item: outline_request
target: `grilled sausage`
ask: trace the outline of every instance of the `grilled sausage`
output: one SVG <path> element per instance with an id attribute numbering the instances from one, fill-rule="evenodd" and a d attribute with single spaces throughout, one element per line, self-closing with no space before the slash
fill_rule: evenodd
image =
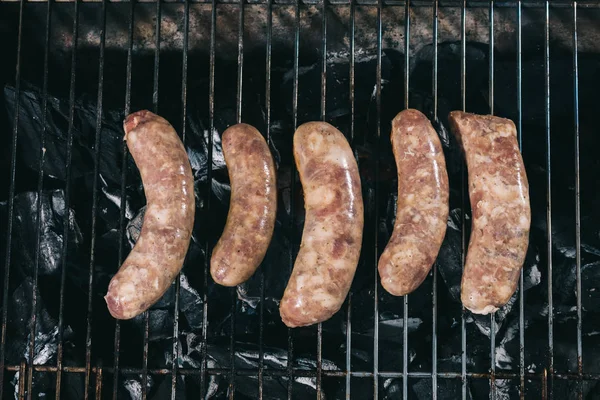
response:
<path id="1" fill-rule="evenodd" d="M 449 208 L 448 204 L 449 188 L 445 160 L 440 141 L 436 132 L 425 115 L 416 110 L 409 109 L 401 112 L 394 118 L 392 125 L 391 140 L 398 171 L 398 192 L 396 218 L 391 238 L 380 258 L 378 268 L 382 285 L 390 294 L 398 296 L 405 295 L 413 291 L 424 281 L 436 258 L 445 235 Z"/>
<path id="2" fill-rule="evenodd" d="M 304 193 L 306 217 L 300 249 L 288 284 L 280 304 L 280 312 L 283 322 L 290 327 L 306 326 L 326 320 L 339 310 L 345 299 L 349 290 L 357 267 L 361 248 L 364 217 L 360 178 L 357 165 L 350 147 L 346 139 L 335 127 L 323 122 L 310 122 L 299 127 L 294 136 L 294 155 Z"/>
<path id="3" fill-rule="evenodd" d="M 468 171 L 469 194 L 472 212 L 472 229 L 461 286 L 461 300 L 466 308 L 477 314 L 489 314 L 506 304 L 515 291 L 528 246 L 531 217 L 528 183 L 523 161 L 518 145 L 515 124 L 510 120 L 492 116 L 483 116 L 455 111 L 449 114 L 450 126 L 464 150 Z"/>
<path id="4" fill-rule="evenodd" d="M 193 178 L 189 161 L 184 147 L 175 130 L 165 119 L 148 111 L 138 111 L 128 116 L 124 122 L 125 139 L 129 150 L 140 171 L 147 203 L 143 224 L 140 235 L 134 247 L 116 275 L 111 279 L 105 299 L 111 315 L 118 319 L 130 319 L 145 311 L 162 296 L 169 287 L 181 269 L 188 249 L 194 221 L 195 208 Z"/>
<path id="5" fill-rule="evenodd" d="M 213 252 L 211 260 L 211 274 L 216 283 L 226 286 L 235 286 L 247 280 L 255 271 L 263 260 L 273 233 L 276 214 L 276 176 L 274 163 L 268 146 L 260 132 L 250 125 L 238 124 L 227 129 L 222 135 L 222 146 L 231 184 L 231 195 L 230 206 L 225 229 Z"/>

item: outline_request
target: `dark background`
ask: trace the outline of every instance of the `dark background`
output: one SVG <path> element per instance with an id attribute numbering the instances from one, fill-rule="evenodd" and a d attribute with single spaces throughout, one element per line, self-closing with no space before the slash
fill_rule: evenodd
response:
<path id="1" fill-rule="evenodd" d="M 264 263 L 252 279 L 235 290 L 219 287 L 207 275 L 207 253 L 217 241 L 227 217 L 229 185 L 218 138 L 225 128 L 236 122 L 239 6 L 219 4 L 215 37 L 214 101 L 211 105 L 210 4 L 191 4 L 186 86 L 182 84 L 184 5 L 162 3 L 161 47 L 155 98 L 155 4 L 135 4 L 129 93 L 127 63 L 129 3 L 108 3 L 102 101 L 98 108 L 101 4 L 79 3 L 77 48 L 73 65 L 73 3 L 52 3 L 46 91 L 44 71 L 47 3 L 25 3 L 21 37 L 18 127 L 15 131 L 15 77 L 19 26 L 19 3 L 0 3 L 0 87 L 0 268 L 4 276 L 9 265 L 7 302 L 2 304 L 7 319 L 3 395 L 13 397 L 21 378 L 14 367 L 30 359 L 32 304 L 36 298 L 35 364 L 81 367 L 91 366 L 90 395 L 95 393 L 95 380 L 101 381 L 103 399 L 112 397 L 116 353 L 120 370 L 116 387 L 119 398 L 140 398 L 145 338 L 148 342 L 147 396 L 157 400 L 170 396 L 175 287 L 145 315 L 120 324 L 118 333 L 102 299 L 109 281 L 132 246 L 145 201 L 141 181 L 132 159 L 123 153 L 122 128 L 129 94 L 130 112 L 148 107 L 168 119 L 183 136 L 195 176 L 197 213 L 193 239 L 180 282 L 178 320 L 179 374 L 176 381 L 177 398 L 215 397 L 258 398 L 261 387 L 265 398 L 285 398 L 291 386 L 293 398 L 315 398 L 317 385 L 327 398 L 343 398 L 347 392 L 345 375 L 314 378 L 316 369 L 346 372 L 348 351 L 351 371 L 366 374 L 350 378 L 351 398 L 401 398 L 404 355 L 404 299 L 389 296 L 376 281 L 376 261 L 392 230 L 396 197 L 395 167 L 388 136 L 391 119 L 405 107 L 404 6 L 387 6 L 382 11 L 381 103 L 377 102 L 377 29 L 376 6 L 356 6 L 355 115 L 350 104 L 349 6 L 327 6 L 326 119 L 348 136 L 360 165 L 366 216 L 362 254 L 349 301 L 336 316 L 322 325 L 321 364 L 317 356 L 318 328 L 285 329 L 277 310 L 301 236 L 303 220 L 302 191 L 294 171 L 291 147 L 295 123 L 321 119 L 322 20 L 320 6 L 301 4 L 296 108 L 294 104 L 294 4 L 274 5 L 269 107 L 266 96 L 266 5 L 246 6 L 243 69 L 242 120 L 255 126 L 268 137 L 278 166 L 279 204 L 276 233 Z M 548 390 L 557 398 L 600 398 L 600 386 L 594 378 L 577 383 L 577 351 L 576 142 L 571 8 L 552 8 L 550 15 L 550 103 L 547 135 L 543 8 L 523 8 L 521 108 L 518 101 L 516 8 L 495 9 L 494 113 L 521 123 L 522 149 L 529 179 L 533 216 L 529 251 L 524 270 L 524 395 L 536 399 Z M 451 373 L 454 378 L 437 377 L 437 398 L 454 399 L 461 397 L 461 309 L 459 294 L 464 209 L 468 240 L 470 210 L 461 186 L 464 162 L 445 119 L 449 111 L 462 108 L 461 77 L 460 7 L 440 7 L 436 120 L 432 83 L 434 51 L 431 38 L 431 7 L 412 7 L 409 64 L 409 104 L 430 116 L 444 143 L 451 188 L 451 212 L 446 239 L 437 262 L 437 360 L 432 359 L 433 317 L 433 273 L 408 300 L 408 372 L 419 373 Z M 597 104 L 600 61 L 598 9 L 578 8 L 578 81 L 581 293 L 582 313 L 583 373 L 599 378 L 600 251 Z M 466 111 L 490 113 L 490 88 L 487 8 L 468 8 L 466 23 Z M 513 374 L 511 379 L 495 379 L 498 398 L 518 398 L 520 388 L 519 293 L 496 315 L 495 372 Z M 467 372 L 487 374 L 490 370 L 490 318 L 465 314 Z M 83 372 L 62 372 L 61 397 L 82 399 L 87 380 Z M 56 396 L 56 373 L 34 372 L 32 395 Z M 407 382 L 409 399 L 432 398 L 432 379 L 414 375 Z M 473 377 L 467 381 L 467 398 L 488 398 L 490 380 Z M 7 249 L 11 157 L 16 156 L 10 258 Z M 551 254 L 549 250 L 548 199 L 551 203 Z M 548 325 L 549 297 L 553 302 L 553 327 Z M 41 141 L 45 149 L 43 171 L 40 176 Z M 376 366 L 380 373 L 375 390 L 372 374 Z M 257 378 L 263 352 L 264 378 Z M 97 131 L 97 110 L 101 109 L 101 122 Z M 205 359 L 209 374 L 200 373 Z M 241 372 L 230 379 L 231 368 Z M 351 349 L 346 347 L 350 327 Z M 185 86 L 186 120 L 183 124 Z"/>

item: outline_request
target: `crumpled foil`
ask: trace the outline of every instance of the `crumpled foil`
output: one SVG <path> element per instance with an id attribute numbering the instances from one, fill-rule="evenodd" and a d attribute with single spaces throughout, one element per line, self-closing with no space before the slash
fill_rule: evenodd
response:
<path id="1" fill-rule="evenodd" d="M 56 365 L 61 328 L 64 366 L 85 366 L 87 318 L 91 318 L 91 366 L 114 367 L 115 324 L 102 301 L 109 281 L 139 235 L 145 204 L 141 179 L 130 155 L 124 154 L 122 123 L 124 113 L 122 92 L 109 82 L 105 91 L 97 149 L 95 93 L 78 94 L 73 107 L 72 148 L 67 150 L 70 112 L 69 96 L 48 94 L 46 117 L 39 85 L 21 82 L 8 303 L 6 364 L 14 365 L 29 357 L 32 298 L 36 296 L 35 364 Z M 208 104 L 209 74 L 190 73 L 188 88 L 188 109 L 184 141 L 194 173 L 197 213 L 191 246 L 180 278 L 177 363 L 180 368 L 200 369 L 205 359 L 208 370 L 258 369 L 260 350 L 264 355 L 263 394 L 271 400 L 287 397 L 288 373 L 269 375 L 269 370 L 287 371 L 290 361 L 294 369 L 316 371 L 317 328 L 292 329 L 290 341 L 277 309 L 300 241 L 303 223 L 302 193 L 292 159 L 294 73 L 290 59 L 274 59 L 271 78 L 271 115 L 269 141 L 278 169 L 278 213 L 274 236 L 262 267 L 249 281 L 232 290 L 215 285 L 205 274 L 208 250 L 217 242 L 226 220 L 230 189 L 220 141 L 223 130 L 235 122 L 236 98 L 235 64 L 220 62 L 215 75 L 215 119 L 211 127 Z M 396 171 L 388 135 L 392 117 L 404 108 L 404 56 L 394 51 L 385 51 L 382 60 L 381 114 L 376 107 L 376 58 L 363 56 L 356 64 L 354 137 L 350 137 L 351 116 L 349 64 L 341 58 L 327 67 L 326 119 L 347 135 L 355 151 L 361 173 L 366 219 L 361 260 L 351 289 L 350 326 L 347 321 L 348 305 L 322 326 L 322 370 L 345 371 L 348 351 L 352 372 L 371 372 L 374 361 L 375 300 L 379 312 L 378 371 L 402 371 L 403 331 L 408 328 L 408 371 L 432 371 L 432 273 L 415 293 L 409 295 L 408 327 L 403 324 L 403 299 L 388 295 L 376 281 L 376 261 L 393 229 L 396 198 Z M 449 134 L 446 115 L 461 106 L 459 44 L 449 43 L 439 45 L 438 120 L 434 120 L 432 89 L 432 48 L 426 47 L 416 55 L 410 78 L 410 106 L 428 114 L 443 141 L 451 187 L 448 231 L 437 261 L 437 371 L 461 372 L 461 320 L 460 287 L 463 231 L 470 231 L 468 196 L 461 189 L 465 163 L 453 135 Z M 546 167 L 543 65 L 524 60 L 522 141 L 524 158 L 529 178 L 533 216 L 530 244 L 523 272 L 525 372 L 541 374 L 548 359 L 548 266 L 546 211 Z M 552 247 L 554 319 L 554 364 L 560 371 L 576 371 L 576 285 L 574 153 L 572 88 L 555 78 L 552 82 Z M 581 119 L 581 237 L 583 328 L 586 366 L 600 364 L 597 321 L 600 310 L 600 244 L 597 201 L 600 187 L 596 176 L 599 136 L 588 130 L 594 126 Z M 148 369 L 171 368 L 175 295 L 174 285 L 148 313 Z M 494 317 L 496 371 L 519 373 L 519 291 Z M 245 57 L 242 118 L 266 134 L 264 58 Z M 478 44 L 467 44 L 467 111 L 488 113 L 488 47 Z M 489 372 L 491 317 L 466 314 L 467 368 L 469 372 Z M 299 66 L 297 122 L 320 119 L 320 63 L 307 60 Z M 515 58 L 495 58 L 495 114 L 517 120 Z M 144 315 L 119 324 L 119 368 L 141 368 L 143 359 Z M 181 105 L 176 104 L 177 67 L 163 64 L 158 112 L 182 132 Z M 151 82 L 152 65 L 139 58 L 132 90 L 132 111 L 152 107 L 152 97 L 136 93 L 141 81 Z M 9 117 L 1 119 L 0 144 L 10 146 L 16 102 L 14 86 L 5 86 L 2 101 Z M 6 259 L 9 180 L 0 179 L 0 257 Z M 235 398 L 258 399 L 258 375 L 236 374 L 234 381 Z M 120 373 L 117 383 L 120 398 L 141 398 L 142 375 Z M 230 390 L 230 378 L 222 373 L 205 376 L 206 398 L 225 398 Z M 171 392 L 171 375 L 148 375 L 148 399 L 165 399 Z M 595 64 L 580 57 L 580 108 L 589 107 L 595 97 L 584 81 L 592 75 Z M 176 379 L 177 398 L 197 397 L 202 383 L 199 374 L 187 374 Z M 56 382 L 53 373 L 35 372 L 32 388 L 35 396 L 53 396 Z M 63 373 L 62 397 L 82 398 L 83 374 Z M 293 376 L 294 398 L 313 398 L 317 391 L 317 378 Z M 325 398 L 345 397 L 345 378 L 323 377 L 321 389 Z M 440 399 L 457 399 L 461 394 L 461 380 L 439 378 L 437 392 Z M 431 379 L 409 379 L 409 398 L 429 399 L 433 390 Z M 401 398 L 402 379 L 379 378 L 380 398 Z M 372 397 L 373 378 L 351 377 L 352 398 Z M 496 379 L 498 399 L 518 398 L 519 382 Z M 471 379 L 468 383 L 468 398 L 488 398 L 489 381 Z M 576 382 L 556 382 L 554 398 L 573 399 Z M 553 61 L 552 74 L 569 73 L 569 57 Z M 103 371 L 103 396 L 112 394 L 113 372 Z M 62 269 L 65 273 L 62 328 L 58 326 Z M 90 265 L 93 272 L 92 315 L 87 315 Z M 43 186 L 39 200 L 37 190 L 43 134 Z M 14 372 L 4 394 L 15 396 L 19 375 Z M 584 396 L 600 396 L 595 382 L 584 382 Z M 539 396 L 541 385 L 533 382 L 529 394 Z M 124 73 L 124 64 L 111 67 L 107 71 Z M 33 285 L 34 268 L 38 270 L 38 287 Z M 351 349 L 346 348 L 346 332 L 351 334 Z M 99 174 L 94 188 L 94 167 L 97 162 Z M 69 199 L 64 183 L 70 172 Z M 93 209 L 94 189 L 98 198 Z"/>

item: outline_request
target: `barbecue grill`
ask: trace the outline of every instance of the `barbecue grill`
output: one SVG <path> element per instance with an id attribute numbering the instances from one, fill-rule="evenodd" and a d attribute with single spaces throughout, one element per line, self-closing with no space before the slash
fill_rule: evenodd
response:
<path id="1" fill-rule="evenodd" d="M 72 1 L 0 1 L 2 107 L 0 111 L 0 253 L 3 271 L 0 358 L 0 398 L 133 398 L 137 399 L 230 398 L 246 399 L 315 398 L 448 399 L 513 398 L 600 399 L 600 218 L 596 120 L 600 65 L 600 6 L 594 1 L 441 1 L 352 0 Z M 366 219 L 361 259 L 351 292 L 342 310 L 329 321 L 309 328 L 287 329 L 280 320 L 277 307 L 298 249 L 303 221 L 301 190 L 293 164 L 291 139 L 296 126 L 310 120 L 326 120 L 339 127 L 351 143 L 361 170 Z M 466 172 L 460 151 L 447 129 L 447 113 L 455 109 L 513 118 L 531 186 L 532 230 L 529 250 L 516 295 L 493 316 L 475 316 L 464 310 L 459 302 L 460 279 L 470 228 Z M 143 216 L 143 191 L 138 173 L 122 140 L 121 122 L 126 114 L 146 107 L 171 121 L 186 145 L 196 180 L 197 215 L 193 239 L 183 272 L 154 308 L 131 321 L 113 321 L 102 299 L 108 283 L 136 240 Z M 430 276 L 416 292 L 400 299 L 387 295 L 378 282 L 377 260 L 391 233 L 394 216 L 395 168 L 388 138 L 392 116 L 408 106 L 426 112 L 443 141 L 450 179 L 451 195 L 447 237 Z M 254 125 L 265 135 L 278 165 L 279 207 L 273 243 L 261 268 L 250 281 L 234 289 L 217 287 L 208 275 L 210 253 L 225 224 L 229 188 L 219 138 L 228 125 L 243 121 Z"/>

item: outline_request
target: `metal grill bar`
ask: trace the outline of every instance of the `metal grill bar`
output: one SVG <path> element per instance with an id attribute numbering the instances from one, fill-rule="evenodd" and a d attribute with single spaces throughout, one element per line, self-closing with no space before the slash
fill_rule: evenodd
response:
<path id="1" fill-rule="evenodd" d="M 211 192 L 213 167 L 213 136 L 215 129 L 214 123 L 215 109 L 215 55 L 216 33 L 216 18 L 217 14 L 216 5 L 216 0 L 212 0 L 211 15 L 210 50 L 209 81 L 209 124 L 210 130 L 208 133 L 207 187 L 206 188 L 206 215 L 210 215 L 211 200 L 212 194 Z M 207 344 L 208 306 L 208 282 L 210 258 L 212 250 L 208 238 L 205 244 L 205 253 L 204 276 L 203 283 L 204 287 L 203 300 L 203 320 L 202 331 L 203 343 Z M 200 396 L 203 397 L 209 392 L 206 386 L 207 370 L 207 347 L 205 344 L 202 348 L 201 381 L 200 390 Z"/>
<path id="2" fill-rule="evenodd" d="M 74 1 L 73 46 L 71 64 L 71 72 L 69 102 L 70 105 L 67 141 L 65 187 L 65 209 L 68 217 L 67 222 L 64 226 L 63 239 L 59 305 L 58 329 L 57 342 L 58 340 L 57 353 L 56 395 L 56 399 L 61 397 L 61 381 L 63 350 L 63 340 L 64 304 L 65 286 L 67 263 L 67 257 L 69 229 L 71 224 L 70 211 L 71 177 L 72 156 L 74 121 L 75 107 L 75 92 L 77 57 L 77 48 L 79 21 L 79 0 Z"/>
<path id="3" fill-rule="evenodd" d="M 45 153 L 46 126 L 48 91 L 48 69 L 49 47 L 50 28 L 51 18 L 51 2 L 47 2 L 47 6 L 44 53 L 44 67 L 42 97 L 42 130 L 40 138 L 39 168 L 36 205 L 37 209 L 36 222 L 36 251 L 33 274 L 32 297 L 32 303 L 30 323 L 29 357 L 27 361 L 28 374 L 27 379 L 27 396 L 29 400 L 32 396 L 33 376 L 32 367 L 35 355 L 35 343 L 37 316 L 37 293 L 39 270 L 41 235 L 41 201 L 43 184 Z"/>
<path id="4" fill-rule="evenodd" d="M 22 360 L 20 366 L 19 371 L 18 392 L 18 396 L 19 400 L 21 400 L 25 399 L 25 385 L 26 377 L 25 379 L 26 371 L 26 364 L 24 360 Z"/>
<path id="5" fill-rule="evenodd" d="M 551 139 L 550 116 L 550 50 L 549 46 L 550 40 L 549 12 L 550 8 L 550 1 L 547 0 L 545 5 L 544 50 L 545 86 L 545 117 L 546 139 L 546 183 L 547 187 L 546 200 L 546 213 L 547 245 L 546 250 L 547 254 L 548 296 L 548 367 L 550 374 L 550 383 L 548 393 L 550 399 L 553 398 L 554 356 L 553 325 L 554 308 L 553 307 L 553 286 L 552 249 L 553 245 L 552 238 L 552 193 L 551 170 Z"/>
<path id="6" fill-rule="evenodd" d="M 118 266 L 122 264 L 124 257 L 124 250 L 123 245 L 125 234 L 126 186 L 126 166 L 128 151 L 125 141 L 122 145 L 122 152 L 123 156 L 121 164 L 121 185 L 120 192 L 121 196 L 120 203 L 119 235 Z M 131 112 L 131 88 L 133 43 L 134 13 L 135 1 L 130 1 L 130 14 L 128 30 L 128 45 L 127 54 L 125 99 L 124 114 L 127 115 Z M 117 399 L 119 372 L 120 346 L 120 321 L 116 319 L 115 324 L 114 355 L 113 358 L 114 369 L 113 378 L 113 389 L 112 396 L 113 400 Z"/>
<path id="7" fill-rule="evenodd" d="M 432 400 L 437 400 L 438 383 L 437 358 L 437 316 L 438 312 L 437 307 L 437 289 L 438 275 L 437 260 L 433 265 L 432 271 L 433 277 L 432 302 L 432 371 L 431 375 L 432 379 Z M 432 15 L 432 29 L 433 43 L 434 59 L 432 81 L 432 93 L 434 101 L 433 108 L 433 119 L 436 124 L 439 123 L 438 116 L 438 29 L 439 7 L 439 0 L 434 0 Z"/>
<path id="8" fill-rule="evenodd" d="M 160 56 L 161 18 L 161 1 L 159 0 L 154 4 L 156 5 L 155 38 L 154 66 L 153 71 L 153 94 L 152 98 L 153 112 L 158 115 L 159 111 L 158 105 L 159 93 Z M 143 353 L 142 364 L 141 387 L 141 392 L 142 400 L 146 400 L 147 396 L 148 378 L 148 362 L 149 340 L 149 312 L 145 311 L 143 314 L 143 324 L 144 328 L 143 339 Z"/>
<path id="9" fill-rule="evenodd" d="M 587 10 L 600 8 L 600 3 L 594 0 L 584 0 L 577 3 L 577 8 Z M 537 9 L 545 9 L 545 0 L 533 0 L 522 3 L 522 8 Z M 550 7 L 554 9 L 572 9 L 573 5 L 572 1 L 557 0 L 551 2 Z M 468 7 L 472 9 L 481 8 L 488 8 L 490 0 L 468 0 Z M 413 8 L 432 8 L 432 0 L 408 0 Z M 504 1 L 495 3 L 495 7 L 507 9 L 518 7 L 518 0 Z M 460 7 L 461 0 L 442 0 L 439 7 Z M 399 6 L 404 7 L 407 1 L 402 0 L 386 0 L 384 3 L 386 7 L 395 7 Z M 349 6 L 352 0 L 335 0 L 330 6 Z M 360 0 L 360 6 L 377 6 L 377 0 Z M 212 0 L 190 0 L 190 4 L 212 4 Z M 322 5 L 321 0 L 306 0 L 303 4 L 310 5 Z M 270 0 L 255 0 L 251 4 L 262 5 L 267 5 Z M 216 4 L 234 4 L 238 1 L 226 0 L 219 0 Z M 286 5 L 293 4 L 286 0 L 278 0 L 273 3 L 279 5 Z M 0 0 L 0 3 L 16 3 L 20 0 Z M 100 2 L 99 0 L 82 0 L 81 3 L 91 3 Z M 145 0 L 142 2 L 146 4 L 155 2 L 158 0 Z M 114 3 L 122 3 L 129 2 L 129 0 L 121 0 Z M 38 2 L 45 2 L 48 0 L 42 0 Z M 68 0 L 69 3 L 74 0 Z"/>
<path id="10" fill-rule="evenodd" d="M 187 142 L 187 94 L 188 72 L 188 57 L 189 35 L 189 1 L 184 1 L 183 51 L 182 56 L 182 90 L 181 94 L 182 98 L 182 140 L 185 146 Z M 180 295 L 181 273 L 179 273 L 175 281 L 174 317 L 173 328 L 173 338 L 171 362 L 171 400 L 175 400 L 177 396 L 177 376 L 179 365 L 179 307 Z"/>
<path id="11" fill-rule="evenodd" d="M 327 0 L 322 0 L 322 9 L 321 28 L 322 32 L 321 63 L 321 93 L 320 116 L 321 120 L 326 121 L 326 105 L 327 83 Z M 323 334 L 321 321 L 317 325 L 317 347 L 316 351 L 317 365 L 316 390 L 317 399 L 320 400 L 322 396 L 322 338 Z"/>
<path id="12" fill-rule="evenodd" d="M 517 137 L 520 151 L 522 152 L 522 103 L 522 2 L 519 0 L 517 10 L 517 109 L 518 113 L 517 126 Z M 525 328 L 524 319 L 524 290 L 523 283 L 524 271 L 521 267 L 519 282 L 519 361 L 520 383 L 520 398 L 523 400 L 525 397 L 525 389 L 524 370 L 525 366 L 524 353 L 524 332 Z"/>
<path id="13" fill-rule="evenodd" d="M 376 105 L 377 109 L 375 155 L 375 166 L 374 177 L 375 181 L 374 200 L 374 229 L 374 257 L 373 261 L 374 269 L 374 324 L 373 361 L 374 391 L 373 396 L 375 400 L 378 400 L 379 382 L 379 331 L 378 276 L 378 264 L 379 250 L 378 245 L 379 235 L 378 228 L 379 214 L 378 210 L 379 198 L 379 162 L 381 131 L 381 102 L 382 80 L 382 16 L 383 0 L 378 0 L 377 13 L 377 55 L 376 78 Z"/>
<path id="14" fill-rule="evenodd" d="M 300 26 L 300 0 L 296 0 L 294 12 L 294 53 L 293 76 L 293 82 L 292 105 L 294 132 L 298 126 L 298 95 L 299 87 L 298 83 L 299 73 Z M 294 266 L 295 246 L 295 197 L 296 175 L 296 170 L 293 165 L 291 170 L 290 205 L 290 245 L 289 270 L 291 275 Z M 288 338 L 287 371 L 288 382 L 287 383 L 287 394 L 288 400 L 292 400 L 292 394 L 294 378 L 293 359 L 293 352 L 294 348 L 293 337 L 293 329 L 287 328 Z"/>
<path id="15" fill-rule="evenodd" d="M 409 109 L 410 81 L 410 1 L 406 1 L 404 9 L 404 31 L 405 35 L 404 46 L 405 55 L 404 78 L 404 90 L 405 94 L 404 103 L 405 109 Z M 408 315 L 409 311 L 408 302 L 408 294 L 403 297 L 403 377 L 402 384 L 403 398 L 408 399 Z"/>
<path id="16" fill-rule="evenodd" d="M 271 86 L 270 82 L 271 78 L 272 52 L 272 19 L 273 1 L 269 0 L 267 7 L 267 34 L 266 57 L 266 69 L 265 97 L 266 119 L 266 140 L 268 145 L 272 146 L 271 135 Z M 264 334 L 264 313 L 265 291 L 265 275 L 264 270 L 262 267 L 259 272 L 260 274 L 260 293 L 259 316 L 259 354 L 258 389 L 259 399 L 263 400 L 264 368 L 264 346 L 263 342 Z"/>
<path id="17" fill-rule="evenodd" d="M 359 161 L 355 146 L 354 138 L 355 130 L 355 49 L 355 0 L 351 0 L 350 5 L 350 24 L 349 31 L 350 39 L 350 56 L 349 85 L 350 119 L 350 144 L 354 152 L 355 158 L 358 166 Z M 350 291 L 348 295 L 346 319 L 346 371 L 349 373 L 346 375 L 345 390 L 347 399 L 350 399 L 351 393 L 351 364 L 352 342 L 352 292 Z"/>
<path id="18" fill-rule="evenodd" d="M 490 109 L 490 114 L 494 115 L 494 41 L 494 0 L 490 0 L 488 13 L 489 19 L 489 82 L 488 86 L 489 96 L 488 102 Z M 497 393 L 495 380 L 496 366 L 496 359 L 495 355 L 496 349 L 496 322 L 495 313 L 491 313 L 490 316 L 490 398 L 494 400 L 497 398 Z"/>
<path id="19" fill-rule="evenodd" d="M 237 91 L 236 119 L 237 123 L 242 123 L 243 86 L 243 73 L 244 51 L 244 15 L 245 9 L 244 4 L 244 0 L 239 0 L 238 29 L 238 36 L 237 75 Z M 229 386 L 228 393 L 229 399 L 233 399 L 235 391 L 235 330 L 237 303 L 236 288 L 230 288 L 231 298 L 231 312 L 230 327 L 231 331 L 230 342 L 230 365 L 231 373 L 229 377 Z"/>
<path id="20" fill-rule="evenodd" d="M 102 376 L 103 376 L 102 372 L 102 368 L 98 368 L 96 373 L 95 392 L 95 396 L 96 400 L 98 400 L 102 398 Z"/>
<path id="21" fill-rule="evenodd" d="M 16 68 L 15 79 L 15 112 L 13 120 L 13 128 L 11 146 L 10 181 L 8 200 L 7 228 L 6 245 L 6 255 L 4 269 L 3 296 L 2 317 L 2 327 L 0 343 L 0 382 L 4 382 L 4 378 L 6 351 L 7 323 L 8 318 L 9 284 L 12 241 L 12 233 L 14 213 L 15 182 L 16 170 L 16 157 L 18 133 L 18 126 L 20 106 L 21 56 L 24 4 L 24 0 L 21 0 L 19 8 L 19 17 L 17 43 Z M 3 398 L 3 391 L 0 389 L 0 400 Z M 20 374 L 21 381 L 24 374 Z"/>
<path id="22" fill-rule="evenodd" d="M 461 7 L 461 92 L 462 110 L 466 112 L 466 0 L 463 0 Z M 467 200 L 465 194 L 467 186 L 466 171 L 464 161 L 461 165 L 461 256 L 461 264 L 464 272 L 467 245 L 466 238 L 466 210 Z M 466 356 L 467 352 L 466 327 L 466 311 L 464 306 L 462 306 L 461 317 L 461 343 L 462 353 L 461 362 L 462 384 L 462 399 L 467 400 L 467 360 Z"/>
<path id="23" fill-rule="evenodd" d="M 584 373 L 580 375 L 576 373 L 554 373 L 554 379 L 575 381 L 581 378 L 582 381 L 593 381 L 600 380 L 600 373 Z M 339 378 L 349 376 L 359 378 L 372 378 L 376 376 L 371 372 L 349 372 L 342 370 L 325 370 L 321 371 L 323 376 Z M 231 372 L 230 368 L 207 368 L 207 374 L 211 376 L 229 376 Z M 304 377 L 315 378 L 317 374 L 316 370 L 310 370 L 299 368 L 293 368 L 294 374 L 298 377 Z M 453 380 L 462 380 L 462 372 L 438 372 L 438 378 Z M 264 376 L 273 377 L 280 377 L 287 376 L 287 370 L 279 369 L 264 369 Z M 381 378 L 403 378 L 403 371 L 379 371 L 377 375 Z M 466 376 L 470 379 L 488 380 L 492 377 L 489 372 L 468 372 Z M 202 371 L 196 368 L 179 368 L 178 373 L 182 376 L 196 376 L 201 375 Z M 521 378 L 519 373 L 496 372 L 496 379 L 515 380 Z M 57 373 L 57 367 L 48 365 L 34 365 L 33 369 L 36 372 Z M 171 368 L 148 368 L 148 374 L 162 376 L 171 374 Z M 118 370 L 123 375 L 138 375 L 142 374 L 142 368 L 124 367 Z M 85 374 L 87 368 L 63 366 L 62 371 L 68 374 Z M 525 379 L 542 381 L 548 377 L 546 372 L 539 373 L 525 373 Z M 236 376 L 258 376 L 255 369 L 239 368 L 235 371 Z M 430 372 L 409 372 L 407 377 L 418 379 L 432 378 Z M 104 368 L 99 366 L 90 368 L 92 373 L 96 374 L 100 371 L 111 373 L 116 370 L 112 368 Z M 20 365 L 5 365 L 5 371 L 16 372 L 20 370 Z"/>
<path id="24" fill-rule="evenodd" d="M 84 399 L 86 400 L 90 397 L 91 361 L 92 339 L 93 297 L 94 269 L 95 261 L 96 239 L 96 227 L 98 212 L 98 193 L 100 154 L 100 148 L 101 144 L 100 137 L 102 126 L 103 102 L 104 74 L 105 41 L 106 29 L 106 0 L 102 1 L 102 25 L 100 35 L 98 84 L 96 117 L 96 121 L 94 165 L 94 171 L 92 195 L 92 215 L 90 253 L 89 278 L 88 283 L 88 302 L 86 336 L 86 370 L 84 384 Z M 30 365 L 30 374 L 33 372 Z M 99 385 L 103 382 L 100 378 Z M 29 391 L 31 394 L 31 385 Z M 45 118 L 46 112 L 43 113 Z"/>
<path id="25" fill-rule="evenodd" d="M 583 373 L 582 350 L 582 304 L 581 281 L 581 213 L 580 186 L 580 160 L 579 117 L 579 79 L 578 56 L 577 10 L 577 1 L 573 1 L 573 65 L 574 105 L 574 123 L 575 157 L 575 234 L 576 268 L 577 321 L 577 345 L 578 387 L 578 396 L 580 400 L 583 399 L 583 387 L 581 377 Z"/>
<path id="26" fill-rule="evenodd" d="M 557 10 L 572 9 L 573 5 L 573 1 L 566 1 L 558 0 L 551 2 L 550 7 Z M 533 0 L 522 3 L 522 8 L 533 9 L 545 9 L 545 0 Z M 588 10 L 600 8 L 600 3 L 594 0 L 588 0 L 584 2 L 578 1 L 577 6 L 580 9 Z M 488 8 L 490 0 L 468 0 L 468 5 L 469 9 Z M 408 0 L 413 8 L 432 8 L 432 0 Z M 518 6 L 518 0 L 496 2 L 494 7 L 508 9 L 514 8 Z M 405 7 L 406 1 L 402 0 L 385 0 L 384 5 L 387 7 Z M 441 0 L 439 7 L 460 7 L 461 0 Z M 351 0 L 337 0 L 329 6 L 350 6 Z M 360 0 L 360 6 L 377 6 L 377 0 Z M 190 4 L 212 4 L 212 0 L 189 0 Z M 322 5 L 321 0 L 306 0 L 303 4 L 310 5 Z M 257 0 L 252 2 L 253 5 L 267 5 L 270 0 Z M 289 0 L 277 0 L 272 4 L 281 5 L 290 5 Z M 219 0 L 216 4 L 234 4 L 238 1 L 226 0 Z M 101 0 L 81 0 L 82 3 L 99 3 Z M 0 0 L 0 3 L 16 3 L 20 0 Z M 145 0 L 141 2 L 147 4 L 155 3 L 158 0 Z M 114 3 L 125 3 L 131 0 L 119 0 Z M 48 0 L 33 0 L 30 2 L 45 2 Z M 60 2 L 73 2 L 74 0 L 64 0 Z M 173 1 L 166 1 L 170 3 Z"/>

